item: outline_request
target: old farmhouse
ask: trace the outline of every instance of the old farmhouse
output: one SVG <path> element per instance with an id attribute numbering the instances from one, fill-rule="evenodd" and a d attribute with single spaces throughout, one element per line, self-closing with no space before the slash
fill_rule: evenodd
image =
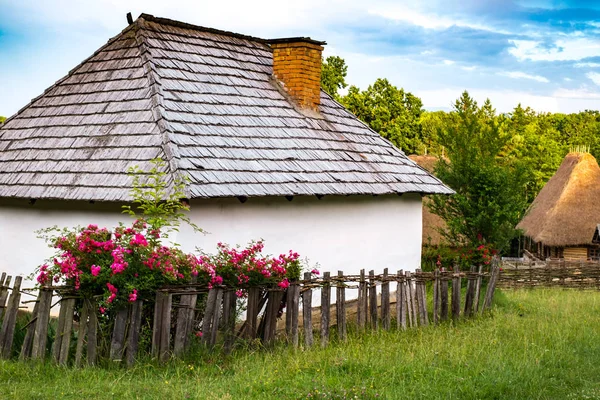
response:
<path id="1" fill-rule="evenodd" d="M 598 235 L 598 228 L 600 221 L 600 168 L 595 158 L 589 153 L 572 152 L 567 155 L 554 175 L 543 188 L 535 199 L 527 213 L 517 227 L 523 230 L 525 237 L 525 249 L 534 256 L 541 259 L 552 258 L 563 258 L 567 260 L 598 260 L 600 256 L 600 241 Z"/>
<path id="2" fill-rule="evenodd" d="M 189 177 L 186 193 L 191 207 L 190 218 L 209 233 L 201 236 L 184 227 L 178 234 L 177 241 L 190 250 L 197 246 L 211 252 L 218 241 L 243 245 L 253 239 L 264 238 L 268 253 L 280 253 L 292 248 L 326 270 L 342 269 L 352 274 L 362 268 L 410 269 L 419 266 L 422 234 L 422 194 L 452 194 L 451 190 L 350 113 L 320 89 L 321 53 L 325 43 L 305 38 L 266 40 L 187 24 L 143 14 L 109 42 L 0 126 L 0 239 L 2 271 L 29 274 L 50 252 L 33 231 L 53 225 L 73 226 L 91 223 L 109 227 L 129 218 L 121 213 L 121 205 L 130 200 L 131 178 L 126 172 L 131 165 L 149 169 L 149 160 L 160 157 L 167 161 L 167 177 Z"/>

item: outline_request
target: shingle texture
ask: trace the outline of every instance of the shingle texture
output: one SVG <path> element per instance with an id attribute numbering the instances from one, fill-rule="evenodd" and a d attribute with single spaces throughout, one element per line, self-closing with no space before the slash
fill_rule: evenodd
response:
<path id="1" fill-rule="evenodd" d="M 142 14 L 138 20 L 12 117 L 0 129 L 0 197 L 117 201 L 129 200 L 131 182 L 127 168 L 136 165 L 147 169 L 151 159 L 160 157 L 168 161 L 165 171 L 172 177 L 189 176 L 188 197 L 381 194 L 415 192 L 420 193 L 453 193 L 449 189 L 323 92 L 318 114 L 309 115 L 298 108 L 272 76 L 273 60 L 272 50 L 264 40 L 197 27 Z"/>

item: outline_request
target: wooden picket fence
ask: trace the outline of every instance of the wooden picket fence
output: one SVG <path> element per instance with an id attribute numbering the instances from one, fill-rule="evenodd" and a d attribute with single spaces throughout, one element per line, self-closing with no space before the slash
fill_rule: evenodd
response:
<path id="1" fill-rule="evenodd" d="M 387 270 L 377 276 L 372 269 L 367 276 L 364 270 L 358 275 L 344 275 L 342 271 L 333 277 L 326 271 L 321 278 L 312 278 L 310 273 L 305 274 L 303 280 L 292 282 L 287 289 L 259 287 L 247 287 L 246 318 L 244 322 L 236 321 L 238 301 L 235 289 L 224 287 L 207 288 L 195 283 L 164 288 L 157 291 L 154 305 L 151 346 L 151 355 L 162 362 L 183 355 L 188 350 L 195 332 L 202 331 L 201 341 L 208 349 L 217 347 L 229 353 L 237 341 L 243 340 L 268 346 L 281 338 L 294 347 L 299 347 L 302 333 L 304 347 L 313 346 L 316 332 L 322 346 L 327 346 L 335 328 L 337 340 L 347 340 L 349 321 L 349 305 L 355 308 L 356 318 L 352 322 L 358 331 L 370 329 L 392 329 L 393 318 L 398 330 L 439 323 L 452 318 L 469 317 L 490 308 L 500 268 L 496 261 L 488 272 L 472 269 L 466 272 L 438 270 L 434 272 L 405 272 L 401 270 L 394 275 Z M 99 321 L 98 307 L 93 299 L 80 299 L 71 289 L 64 287 L 44 287 L 39 289 L 29 323 L 22 328 L 26 332 L 21 348 L 17 349 L 21 360 L 33 359 L 42 360 L 46 358 L 49 325 L 53 298 L 58 297 L 57 302 L 60 306 L 55 337 L 51 350 L 51 358 L 60 365 L 72 364 L 77 367 L 84 364 L 93 365 L 98 363 Z M 142 319 L 143 300 L 138 300 L 114 314 L 108 360 L 123 362 L 128 366 L 133 365 L 137 357 Z M 0 357 L 9 359 L 15 350 L 13 344 L 17 315 L 21 302 L 21 295 L 29 293 L 31 289 L 21 289 L 22 278 L 18 275 L 10 288 L 11 277 L 3 273 L 0 282 L 0 316 L 2 323 L 0 334 Z M 285 308 L 285 334 L 278 333 L 277 322 Z M 320 291 L 321 303 L 319 307 L 312 307 L 313 295 Z M 358 301 L 347 302 L 347 293 L 358 290 Z M 463 279 L 467 280 L 465 301 L 461 303 L 461 287 Z M 483 279 L 488 279 L 486 292 L 480 305 Z M 391 284 L 395 284 L 395 301 L 390 290 Z M 335 306 L 335 321 L 331 320 L 331 308 Z M 336 296 L 334 305 L 331 299 L 334 287 Z M 72 339 L 77 341 L 72 355 Z M 318 321 L 312 320 L 316 310 Z M 426 290 L 428 283 L 434 290 Z M 302 329 L 298 326 L 301 318 Z"/>
<path id="2" fill-rule="evenodd" d="M 600 263 L 597 261 L 572 261 L 561 259 L 549 259 L 548 261 L 532 263 L 503 263 L 503 271 L 497 284 L 504 288 L 524 288 L 547 287 L 556 287 L 580 289 L 600 289 Z"/>

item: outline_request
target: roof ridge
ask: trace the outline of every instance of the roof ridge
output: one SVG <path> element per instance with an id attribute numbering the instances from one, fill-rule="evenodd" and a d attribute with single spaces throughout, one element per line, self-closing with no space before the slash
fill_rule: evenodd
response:
<path id="1" fill-rule="evenodd" d="M 132 24 L 136 26 L 135 35 L 136 42 L 140 50 L 140 56 L 142 60 L 142 66 L 149 85 L 150 93 L 150 98 L 152 106 L 151 111 L 161 135 L 162 148 L 172 180 L 172 184 L 183 179 L 177 160 L 179 157 L 179 151 L 178 146 L 171 141 L 170 134 L 172 131 L 164 114 L 164 98 L 160 81 L 160 76 L 156 73 L 154 62 L 146 42 L 146 38 L 143 32 L 146 28 L 144 18 L 139 18 Z M 190 197 L 186 186 L 186 196 Z"/>

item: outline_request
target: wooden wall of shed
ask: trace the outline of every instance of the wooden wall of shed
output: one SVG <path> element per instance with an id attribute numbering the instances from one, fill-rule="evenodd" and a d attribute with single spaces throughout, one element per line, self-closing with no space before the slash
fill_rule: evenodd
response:
<path id="1" fill-rule="evenodd" d="M 565 260 L 587 260 L 588 256 L 588 252 L 587 247 L 565 247 L 564 250 L 563 255 Z"/>

